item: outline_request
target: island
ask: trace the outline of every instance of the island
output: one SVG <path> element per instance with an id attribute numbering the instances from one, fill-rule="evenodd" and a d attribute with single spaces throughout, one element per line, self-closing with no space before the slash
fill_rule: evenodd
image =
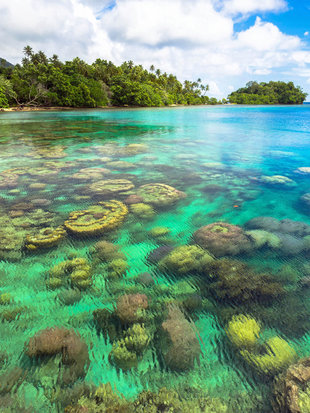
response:
<path id="1" fill-rule="evenodd" d="M 267 82 L 269 83 L 263 82 L 259 83 L 255 81 L 251 81 L 246 84 L 246 86 L 231 93 L 228 97 L 229 102 L 232 104 L 247 104 L 245 105 L 254 104 L 302 104 L 305 100 L 307 96 L 307 93 L 303 92 L 299 86 L 295 86 L 293 82 L 273 81 Z"/>

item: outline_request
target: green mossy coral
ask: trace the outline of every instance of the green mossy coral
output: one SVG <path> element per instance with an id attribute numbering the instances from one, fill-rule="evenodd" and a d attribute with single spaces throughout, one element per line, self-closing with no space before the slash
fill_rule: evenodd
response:
<path id="1" fill-rule="evenodd" d="M 128 350 L 133 351 L 138 354 L 141 354 L 147 347 L 150 341 L 150 337 L 147 331 L 144 326 L 144 324 L 134 324 L 133 326 L 126 331 L 126 335 L 124 341 L 126 346 Z"/>
<path id="2" fill-rule="evenodd" d="M 10 304 L 13 300 L 13 298 L 11 294 L 9 293 L 3 293 L 1 294 L 0 295 L 0 305 L 6 305 Z"/>
<path id="3" fill-rule="evenodd" d="M 136 353 L 132 351 L 128 350 L 128 349 L 124 340 L 120 340 L 113 344 L 113 347 L 109 357 L 113 362 L 115 364 L 120 368 L 124 370 L 128 370 L 138 366 L 138 359 Z"/>
<path id="4" fill-rule="evenodd" d="M 185 274 L 194 271 L 201 271 L 207 268 L 214 260 L 213 256 L 207 252 L 207 251 L 196 245 L 185 245 L 176 248 L 165 257 L 159 262 L 159 268 L 162 270 L 167 270 L 179 274 Z"/>
<path id="5" fill-rule="evenodd" d="M 154 218 L 155 214 L 155 212 L 153 208 L 149 205 L 142 203 L 138 203 L 136 204 L 132 204 L 130 207 L 130 211 L 137 217 L 144 220 L 150 220 Z"/>
<path id="6" fill-rule="evenodd" d="M 280 238 L 276 235 L 270 232 L 263 230 L 258 229 L 256 230 L 247 231 L 245 234 L 249 236 L 253 241 L 256 248 L 260 248 L 264 246 L 266 246 L 273 249 L 277 249 L 280 248 L 282 243 Z"/>
<path id="7" fill-rule="evenodd" d="M 106 262 L 113 261 L 111 260 L 118 259 L 125 259 L 125 254 L 120 251 L 120 247 L 117 245 L 112 243 L 105 240 L 104 240 L 97 242 L 90 250 L 90 252 L 94 258 L 95 259 L 99 261 Z"/>
<path id="8" fill-rule="evenodd" d="M 170 234 L 170 230 L 168 227 L 156 226 L 158 227 L 154 227 L 149 231 L 149 235 L 153 238 L 157 239 L 158 238 L 163 238 Z"/>
<path id="9" fill-rule="evenodd" d="M 245 348 L 250 349 L 254 347 L 257 343 L 259 336 L 260 330 L 260 326 L 255 319 L 249 317 L 245 315 L 239 315 L 233 317 L 231 321 L 228 324 L 226 331 L 227 335 L 230 340 L 236 347 L 241 348 Z"/>
<path id="10" fill-rule="evenodd" d="M 51 268 L 49 272 L 49 278 L 47 281 L 47 286 L 52 289 L 58 288 L 64 285 L 69 282 L 71 287 L 75 287 L 80 289 L 84 289 L 89 287 L 92 283 L 92 269 L 89 263 L 86 259 L 82 258 L 73 258 L 60 263 Z"/>
<path id="11" fill-rule="evenodd" d="M 248 363 L 249 363 L 260 372 L 267 375 L 274 375 L 286 368 L 297 360 L 297 355 L 294 349 L 283 339 L 277 336 L 271 338 L 265 343 L 264 348 L 264 353 L 260 354 L 243 350 L 240 353 Z"/>
<path id="12" fill-rule="evenodd" d="M 107 264 L 108 278 L 111 279 L 117 279 L 122 277 L 128 271 L 129 267 L 127 262 L 123 259 L 119 258 L 120 259 L 114 259 Z"/>

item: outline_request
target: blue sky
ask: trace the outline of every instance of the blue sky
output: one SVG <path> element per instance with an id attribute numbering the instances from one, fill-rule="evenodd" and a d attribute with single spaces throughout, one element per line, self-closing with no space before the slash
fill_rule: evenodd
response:
<path id="1" fill-rule="evenodd" d="M 91 63 L 98 57 L 110 60 L 118 64 L 125 60 L 131 60 L 148 68 L 152 64 L 163 71 L 176 74 L 181 80 L 201 78 L 205 84 L 210 84 L 210 96 L 225 97 L 233 90 L 244 85 L 249 80 L 265 81 L 276 80 L 294 81 L 310 94 L 310 33 L 310 0 L 300 0 L 22 0 L 11 0 L 7 2 L 0 2 L 0 34 L 2 41 L 0 55 L 13 63 L 21 61 L 23 48 L 27 43 L 37 50 L 43 50 L 49 55 L 56 53 L 61 59 L 66 60 L 78 56 Z"/>

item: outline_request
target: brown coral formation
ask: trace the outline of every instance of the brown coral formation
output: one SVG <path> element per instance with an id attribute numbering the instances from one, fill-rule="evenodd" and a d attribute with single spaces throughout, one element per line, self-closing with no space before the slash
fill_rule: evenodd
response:
<path id="1" fill-rule="evenodd" d="M 207 278 L 205 279 L 211 283 L 208 286 L 211 293 L 217 300 L 222 301 L 245 302 L 258 301 L 266 303 L 282 296 L 285 292 L 282 286 L 269 274 L 257 274 L 247 265 L 240 261 L 224 258 L 211 263 L 206 272 Z"/>
<path id="2" fill-rule="evenodd" d="M 280 413 L 302 413 L 307 412 L 310 406 L 309 391 L 310 379 L 310 358 L 308 357 L 289 367 L 285 373 L 276 379 L 274 389 L 274 411 Z M 302 393 L 306 393 L 306 398 L 305 395 Z"/>
<path id="3" fill-rule="evenodd" d="M 62 354 L 62 361 L 64 369 L 60 378 L 65 385 L 75 382 L 79 378 L 83 378 L 86 374 L 88 369 L 89 363 L 88 349 L 86 344 L 77 333 L 72 330 L 56 327 L 39 331 L 25 344 L 25 351 L 28 356 L 32 358 L 38 358 L 41 356 L 54 356 L 58 354 Z"/>
<path id="4" fill-rule="evenodd" d="M 135 323 L 143 321 L 145 317 L 145 311 L 148 307 L 148 297 L 144 294 L 126 294 L 119 297 L 117 301 L 116 308 L 116 315 L 118 316 L 122 323 L 127 324 Z"/>
<path id="5" fill-rule="evenodd" d="M 193 236 L 196 243 L 218 257 L 229 255 L 236 255 L 242 252 L 250 251 L 253 247 L 250 237 L 245 234 L 241 227 L 222 222 L 216 222 L 202 227 L 195 232 Z"/>
<path id="6" fill-rule="evenodd" d="M 162 323 L 162 328 L 167 334 L 167 345 L 163 345 L 162 347 L 164 354 L 164 358 L 168 367 L 174 370 L 185 371 L 192 368 L 197 359 L 198 361 L 201 350 L 200 345 L 195 332 L 195 327 L 194 323 L 187 321 L 183 313 L 177 306 L 169 306 L 168 319 Z"/>

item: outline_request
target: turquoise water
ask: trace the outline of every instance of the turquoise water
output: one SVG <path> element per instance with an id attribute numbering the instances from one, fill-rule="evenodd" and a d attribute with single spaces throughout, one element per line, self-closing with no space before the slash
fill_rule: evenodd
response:
<path id="1" fill-rule="evenodd" d="M 310 238 L 310 180 L 310 106 L 245 107 L 225 106 L 161 109 L 18 113 L 3 113 L 0 117 L 0 304 L 0 402 L 2 411 L 56 412 L 61 411 L 124 411 L 265 412 L 278 411 L 274 402 L 274 382 L 290 365 L 310 355 Z M 102 383 L 111 383 L 116 395 L 123 395 L 128 403 L 122 410 L 104 397 L 94 393 Z M 169 396 L 160 396 L 162 387 L 168 388 Z M 147 390 L 150 397 L 142 400 L 141 392 Z M 84 211 L 79 219 L 73 211 Z"/>

